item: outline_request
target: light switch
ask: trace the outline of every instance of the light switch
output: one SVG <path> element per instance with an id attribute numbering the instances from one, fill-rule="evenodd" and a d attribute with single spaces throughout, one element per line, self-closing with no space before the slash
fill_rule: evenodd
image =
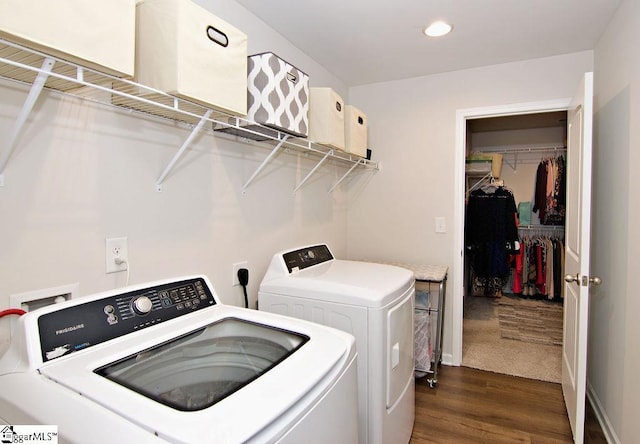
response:
<path id="1" fill-rule="evenodd" d="M 438 233 L 446 233 L 446 221 L 445 217 L 436 217 L 435 220 L 435 232 Z"/>

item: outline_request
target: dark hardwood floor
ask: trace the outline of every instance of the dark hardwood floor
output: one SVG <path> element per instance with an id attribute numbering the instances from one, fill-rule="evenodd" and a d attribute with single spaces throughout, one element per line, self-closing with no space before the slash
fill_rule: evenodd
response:
<path id="1" fill-rule="evenodd" d="M 416 380 L 416 411 L 414 428 L 410 444 L 443 443 L 573 443 L 572 435 L 563 399 L 561 385 L 489 372 L 463 367 L 440 366 L 437 386 L 432 390 L 424 380 Z M 607 444 L 597 421 L 587 402 L 587 421 L 585 427 L 585 443 Z"/>

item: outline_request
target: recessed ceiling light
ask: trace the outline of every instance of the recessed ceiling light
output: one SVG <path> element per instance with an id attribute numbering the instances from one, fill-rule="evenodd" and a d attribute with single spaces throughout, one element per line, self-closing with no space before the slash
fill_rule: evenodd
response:
<path id="1" fill-rule="evenodd" d="M 445 22 L 441 21 L 436 21 L 423 30 L 424 34 L 430 37 L 438 37 L 443 36 L 447 34 L 452 30 L 452 26 Z"/>

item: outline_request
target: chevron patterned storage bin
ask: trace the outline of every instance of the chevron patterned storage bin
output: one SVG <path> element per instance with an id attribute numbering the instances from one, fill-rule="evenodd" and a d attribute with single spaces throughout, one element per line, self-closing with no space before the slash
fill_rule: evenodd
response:
<path id="1" fill-rule="evenodd" d="M 253 55 L 248 58 L 248 105 L 247 119 L 301 137 L 308 137 L 309 116 L 309 76 L 273 53 L 269 52 Z"/>

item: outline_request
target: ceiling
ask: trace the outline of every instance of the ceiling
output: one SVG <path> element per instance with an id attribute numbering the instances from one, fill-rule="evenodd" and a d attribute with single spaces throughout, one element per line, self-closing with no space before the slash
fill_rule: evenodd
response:
<path id="1" fill-rule="evenodd" d="M 350 86 L 408 78 L 476 67 L 563 54 L 594 49 L 596 43 L 622 0 L 353 0 L 236 0 L 304 52 Z M 424 37 L 421 29 L 434 20 L 444 20 L 453 25 L 453 31 L 447 36 L 436 39 Z"/>

